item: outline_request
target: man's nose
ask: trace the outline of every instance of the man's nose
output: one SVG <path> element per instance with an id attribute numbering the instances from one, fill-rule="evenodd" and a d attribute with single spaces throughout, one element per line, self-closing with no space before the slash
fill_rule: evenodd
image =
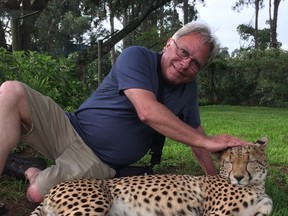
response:
<path id="1" fill-rule="evenodd" d="M 188 69 L 191 65 L 191 58 L 186 58 L 188 59 L 183 59 L 181 60 L 181 64 L 184 69 Z"/>

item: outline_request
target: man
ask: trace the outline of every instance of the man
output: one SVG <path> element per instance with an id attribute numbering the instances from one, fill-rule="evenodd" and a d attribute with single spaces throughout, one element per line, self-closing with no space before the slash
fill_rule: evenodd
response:
<path id="1" fill-rule="evenodd" d="M 201 166 L 207 174 L 216 174 L 209 152 L 214 152 L 231 146 L 240 145 L 244 142 L 235 137 L 224 134 L 210 137 L 206 136 L 201 126 L 197 100 L 197 87 L 195 78 L 199 71 L 207 65 L 217 52 L 217 44 L 208 27 L 202 23 L 193 22 L 184 26 L 173 35 L 167 42 L 161 55 L 142 47 L 131 47 L 124 50 L 115 63 L 109 74 L 94 93 L 73 113 L 66 113 L 50 99 L 33 90 L 24 84 L 16 81 L 8 81 L 2 84 L 0 91 L 0 174 L 2 171 L 9 152 L 17 145 L 20 138 L 24 141 L 38 150 L 49 159 L 55 161 L 55 165 L 43 170 L 33 166 L 23 171 L 30 184 L 27 191 L 27 198 L 33 202 L 40 202 L 51 187 L 61 181 L 78 177 L 113 178 L 115 174 L 115 169 L 133 163 L 142 158 L 148 151 L 155 138 L 159 134 L 190 146 Z"/>

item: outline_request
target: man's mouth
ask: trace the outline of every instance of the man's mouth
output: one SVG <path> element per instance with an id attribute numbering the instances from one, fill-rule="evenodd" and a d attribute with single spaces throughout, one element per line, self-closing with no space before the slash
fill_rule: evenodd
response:
<path id="1" fill-rule="evenodd" d="M 181 76 L 186 78 L 188 76 L 184 73 L 183 72 L 183 71 L 176 68 L 174 64 L 173 65 L 173 66 L 177 74 L 180 74 Z"/>
<path id="2" fill-rule="evenodd" d="M 182 76 L 186 78 L 188 76 L 182 72 L 178 71 L 178 73 L 182 75 Z"/>

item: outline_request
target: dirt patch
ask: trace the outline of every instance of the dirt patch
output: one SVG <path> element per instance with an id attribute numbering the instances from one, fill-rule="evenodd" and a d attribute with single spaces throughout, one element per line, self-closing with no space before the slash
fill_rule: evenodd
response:
<path id="1" fill-rule="evenodd" d="M 0 183 L 0 202 L 3 202 L 5 206 L 6 211 L 5 215 L 0 213 L 0 216 L 28 216 L 37 206 L 37 204 L 32 203 L 27 200 L 26 196 L 26 192 L 28 185 L 28 183 L 14 178 L 5 176 L 1 176 Z"/>
<path id="2" fill-rule="evenodd" d="M 0 216 L 29 216 L 32 211 L 37 207 L 37 204 L 32 203 L 27 200 L 26 196 L 26 192 L 28 185 L 28 183 L 23 181 L 17 180 L 15 178 L 4 176 L 2 176 L 0 180 L 0 202 L 4 202 L 6 210 L 6 214 L 0 214 Z M 23 149 L 20 149 L 21 154 L 19 155 L 26 156 L 32 156 L 39 157 L 40 155 L 37 151 L 32 148 L 28 147 L 23 147 Z M 18 150 L 14 153 L 19 154 Z"/>
<path id="3" fill-rule="evenodd" d="M 28 216 L 37 206 L 37 204 L 30 203 L 26 198 L 23 198 L 16 201 L 13 201 L 5 202 L 5 206 L 7 211 L 3 216 Z"/>

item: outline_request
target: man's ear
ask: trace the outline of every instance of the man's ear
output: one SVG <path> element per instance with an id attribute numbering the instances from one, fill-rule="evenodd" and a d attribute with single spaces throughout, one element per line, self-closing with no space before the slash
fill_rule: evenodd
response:
<path id="1" fill-rule="evenodd" d="M 165 46 L 164 47 L 163 51 L 165 51 L 166 48 L 172 45 L 170 44 L 173 42 L 172 38 L 169 38 L 167 41 Z"/>

